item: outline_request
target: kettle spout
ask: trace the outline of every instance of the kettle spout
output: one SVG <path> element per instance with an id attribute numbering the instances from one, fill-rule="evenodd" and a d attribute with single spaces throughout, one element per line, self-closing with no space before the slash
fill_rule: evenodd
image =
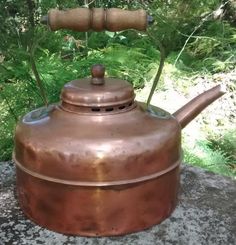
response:
<path id="1" fill-rule="evenodd" d="M 225 92 L 226 94 L 226 89 L 223 85 L 218 85 L 204 92 L 193 99 L 173 114 L 179 123 L 181 127 L 182 128 L 183 128 L 192 120 L 203 110 L 209 105 L 224 94 Z"/>

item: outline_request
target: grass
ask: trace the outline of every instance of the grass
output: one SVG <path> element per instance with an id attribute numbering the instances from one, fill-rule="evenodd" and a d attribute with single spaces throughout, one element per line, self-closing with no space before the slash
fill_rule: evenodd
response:
<path id="1" fill-rule="evenodd" d="M 205 140 L 195 142 L 194 147 L 189 147 L 187 142 L 185 142 L 183 146 L 184 150 L 184 161 L 189 164 L 203 168 L 222 175 L 234 177 L 236 180 L 236 173 L 235 168 L 236 164 L 235 159 L 233 161 L 229 153 L 229 149 L 225 148 L 224 150 L 220 149 L 213 149 L 218 147 L 216 143 L 213 148 L 212 146 L 212 142 L 205 139 Z"/>

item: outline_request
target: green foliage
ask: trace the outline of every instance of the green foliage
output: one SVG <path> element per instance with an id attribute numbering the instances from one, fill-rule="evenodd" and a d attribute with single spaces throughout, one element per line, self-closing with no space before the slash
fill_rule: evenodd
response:
<path id="1" fill-rule="evenodd" d="M 192 58 L 190 66 L 194 69 L 202 70 L 204 69 L 210 72 L 218 72 L 227 71 L 234 68 L 236 61 L 236 50 L 235 52 L 236 44 L 236 32 L 235 28 L 231 27 L 228 23 L 220 21 L 213 21 L 215 22 L 210 22 L 203 27 L 201 31 L 201 35 L 193 37 L 193 41 L 187 46 L 186 51 Z"/>
<path id="2" fill-rule="evenodd" d="M 223 152 L 229 161 L 229 165 L 236 171 L 236 129 L 235 129 L 224 132 L 220 134 L 222 135 L 209 135 L 208 138 L 208 147 L 214 151 L 218 151 Z"/>
<path id="3" fill-rule="evenodd" d="M 231 160 L 230 152 L 226 149 L 223 150 L 218 148 L 219 149 L 214 149 L 208 145 L 212 143 L 206 140 L 201 140 L 203 141 L 197 141 L 194 147 L 189 148 L 187 144 L 184 144 L 184 161 L 193 165 L 201 167 L 207 169 L 216 173 L 221 174 L 228 176 L 236 176 L 235 165 Z"/>
<path id="4" fill-rule="evenodd" d="M 167 1 L 164 0 L 160 1 L 153 1 L 150 3 L 144 4 L 146 8 L 156 21 L 156 24 L 151 27 L 152 32 L 158 40 L 162 43 L 165 48 L 166 54 L 181 49 L 186 39 L 205 17 L 214 10 L 215 10 L 220 1 L 215 0 L 207 1 L 200 0 L 192 1 L 181 0 L 175 1 Z"/>

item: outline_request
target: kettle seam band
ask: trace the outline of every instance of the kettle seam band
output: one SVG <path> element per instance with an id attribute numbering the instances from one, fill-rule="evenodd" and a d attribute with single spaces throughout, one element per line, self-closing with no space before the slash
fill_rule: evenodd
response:
<path id="1" fill-rule="evenodd" d="M 26 168 L 16 160 L 15 155 L 13 152 L 13 160 L 15 163 L 17 167 L 18 167 L 24 172 L 30 175 L 39 179 L 60 184 L 71 185 L 75 186 L 94 187 L 99 187 L 116 186 L 133 184 L 147 181 L 152 180 L 165 174 L 173 170 L 179 166 L 182 160 L 182 158 L 169 167 L 163 170 L 156 173 L 144 176 L 137 178 L 126 180 L 108 181 L 100 182 L 86 181 L 82 181 L 64 180 L 48 176 L 43 175 L 38 173 L 36 173 Z"/>

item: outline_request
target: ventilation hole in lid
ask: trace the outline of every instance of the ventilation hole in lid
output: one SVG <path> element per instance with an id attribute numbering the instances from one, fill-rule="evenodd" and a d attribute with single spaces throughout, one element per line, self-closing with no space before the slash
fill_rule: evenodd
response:
<path id="1" fill-rule="evenodd" d="M 114 110 L 114 108 L 106 108 L 105 110 L 106 112 L 110 112 Z"/>
<path id="2" fill-rule="evenodd" d="M 91 111 L 96 112 L 98 112 L 102 109 L 98 108 L 91 108 Z"/>
<path id="3" fill-rule="evenodd" d="M 134 103 L 131 102 L 127 105 L 130 106 Z"/>
<path id="4" fill-rule="evenodd" d="M 125 108 L 124 104 L 123 106 L 121 106 L 120 105 L 119 110 L 121 110 Z"/>

